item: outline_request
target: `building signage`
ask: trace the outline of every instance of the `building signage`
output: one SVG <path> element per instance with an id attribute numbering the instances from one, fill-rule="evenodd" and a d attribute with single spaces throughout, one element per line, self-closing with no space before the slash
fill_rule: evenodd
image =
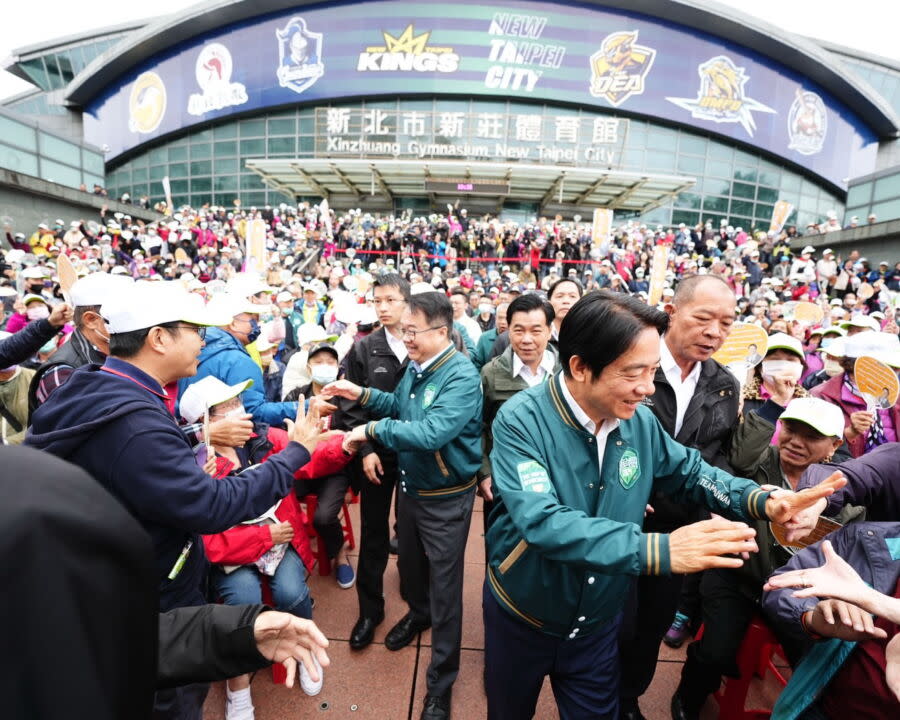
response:
<path id="1" fill-rule="evenodd" d="M 633 119 L 679 124 L 726 142 L 735 140 L 843 187 L 844 179 L 873 171 L 878 140 L 853 111 L 809 79 L 780 65 L 777 57 L 764 57 L 706 32 L 624 11 L 585 4 L 506 0 L 438 0 L 423 6 L 392 0 L 364 2 L 330 3 L 267 14 L 208 32 L 128 69 L 91 102 L 83 115 L 86 141 L 109 146 L 108 161 L 147 143 L 231 116 L 307 105 L 333 107 L 365 98 L 385 109 L 395 100 L 437 99 L 465 111 L 466 98 L 497 99 L 499 109 L 517 101 L 516 117 L 424 117 L 396 118 L 371 118 L 371 132 L 333 133 L 316 138 L 316 148 L 342 154 L 345 142 L 363 149 L 373 143 L 391 143 L 389 155 L 433 156 L 520 157 L 546 162 L 620 164 L 622 157 L 608 157 L 610 144 L 594 142 L 587 115 L 610 116 L 623 109 Z M 429 125 L 427 140 L 411 132 L 423 122 L 442 125 L 444 133 Z M 674 154 L 675 148 L 647 146 L 647 151 Z M 393 129 L 381 134 L 380 123 Z M 523 106 L 534 103 L 533 114 Z M 576 123 L 567 112 L 582 118 Z"/>

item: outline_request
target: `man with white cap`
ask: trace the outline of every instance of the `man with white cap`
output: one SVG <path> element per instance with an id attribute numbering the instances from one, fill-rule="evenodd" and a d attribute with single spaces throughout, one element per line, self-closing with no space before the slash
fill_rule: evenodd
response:
<path id="1" fill-rule="evenodd" d="M 253 415 L 254 421 L 278 427 L 297 414 L 297 402 L 267 402 L 264 393 L 265 385 L 261 368 L 250 355 L 246 348 L 258 338 L 261 332 L 258 317 L 264 306 L 253 304 L 242 295 L 236 295 L 229 292 L 215 296 L 208 307 L 223 320 L 216 323 L 220 327 L 212 328 L 207 332 L 207 341 L 199 356 L 199 365 L 195 376 L 185 375 L 179 383 L 179 396 L 183 394 L 189 385 L 210 374 L 230 385 L 250 378 L 254 384 L 244 394 L 244 408 Z"/>
<path id="2" fill-rule="evenodd" d="M 91 363 L 102 365 L 109 353 L 109 338 L 107 326 L 100 314 L 100 307 L 108 300 L 115 298 L 117 293 L 125 291 L 132 283 L 132 279 L 119 275 L 111 275 L 104 273 L 94 273 L 76 281 L 68 294 L 74 307 L 74 319 L 75 329 L 66 343 L 45 363 L 36 372 L 29 390 L 29 410 L 32 414 L 38 405 L 43 403 L 55 389 L 64 383 L 75 369 Z"/>
<path id="3" fill-rule="evenodd" d="M 791 558 L 792 552 L 779 544 L 767 520 L 753 522 L 758 549 L 740 568 L 719 568 L 707 570 L 699 581 L 705 630 L 703 636 L 689 646 L 679 685 L 672 700 L 672 716 L 674 720 L 691 720 L 699 717 L 700 710 L 709 695 L 719 688 L 723 675 L 738 677 L 737 655 L 746 630 L 758 609 L 764 583 L 773 572 Z M 795 398 L 784 407 L 771 403 L 778 411 L 773 413 L 750 412 L 735 432 L 727 459 L 736 473 L 762 484 L 793 491 L 797 489 L 804 472 L 815 463 L 830 461 L 842 443 L 843 421 L 840 409 L 822 400 L 811 398 Z M 799 643 L 789 637 L 780 638 L 789 659 L 795 664 L 804 649 L 804 643 Z M 840 523 L 852 522 L 860 516 L 861 508 L 849 506 L 842 512 L 839 507 L 833 514 Z M 781 428 L 775 441 L 776 423 L 780 421 Z"/>
<path id="4" fill-rule="evenodd" d="M 279 455 L 239 476 L 213 479 L 197 465 L 191 447 L 172 415 L 173 400 L 163 388 L 195 373 L 206 326 L 218 323 L 202 305 L 202 300 L 165 285 L 136 284 L 103 304 L 100 314 L 107 322 L 110 334 L 110 355 L 102 367 L 92 365 L 75 371 L 34 414 L 26 444 L 51 453 L 86 470 L 130 511 L 151 537 L 156 554 L 162 611 L 206 603 L 202 583 L 207 564 L 199 534 L 220 532 L 248 518 L 259 516 L 293 489 L 293 473 L 307 463 L 321 435 L 317 412 L 299 416 L 297 424 L 288 426 L 291 441 Z M 157 693 L 156 718 L 198 718 L 208 687 L 193 685 Z"/>

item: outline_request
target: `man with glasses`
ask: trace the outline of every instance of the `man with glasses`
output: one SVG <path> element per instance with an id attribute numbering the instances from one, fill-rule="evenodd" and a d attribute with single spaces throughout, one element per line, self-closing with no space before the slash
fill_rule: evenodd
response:
<path id="1" fill-rule="evenodd" d="M 152 540 L 156 556 L 161 611 L 205 604 L 202 582 L 207 565 L 200 534 L 218 533 L 246 519 L 259 516 L 293 489 L 293 474 L 308 461 L 321 435 L 317 412 L 299 416 L 296 426 L 289 425 L 290 443 L 276 456 L 239 476 L 213 479 L 198 466 L 190 445 L 172 415 L 173 401 L 163 388 L 196 372 L 204 326 L 219 324 L 199 298 L 169 286 L 139 283 L 109 299 L 99 310 L 110 332 L 109 356 L 102 366 L 92 365 L 76 370 L 35 412 L 27 444 L 49 452 L 84 469 L 119 500 L 141 524 Z M 192 685 L 158 693 L 154 718 L 199 718 L 207 685 Z"/>
<path id="2" fill-rule="evenodd" d="M 375 628 L 384 620 L 383 576 L 388 562 L 390 538 L 389 517 L 398 475 L 397 454 L 375 441 L 366 440 L 359 450 L 360 463 L 356 467 L 356 484 L 360 489 L 361 532 L 356 584 L 359 604 L 359 617 L 350 635 L 350 648 L 360 651 L 373 641 Z M 358 385 L 372 387 L 387 393 L 393 393 L 406 369 L 408 356 L 401 327 L 401 321 L 410 297 L 410 285 L 400 275 L 393 273 L 379 276 L 373 284 L 374 305 L 381 327 L 353 345 L 345 361 L 345 379 Z M 342 401 L 341 412 L 335 416 L 335 424 L 350 429 L 378 418 L 356 403 Z"/>
<path id="3" fill-rule="evenodd" d="M 231 318 L 228 323 L 219 327 L 210 328 L 205 346 L 200 354 L 197 374 L 193 377 L 185 377 L 179 383 L 179 398 L 189 385 L 207 376 L 213 376 L 230 386 L 251 378 L 253 384 L 243 395 L 244 407 L 252 416 L 254 422 L 278 427 L 297 414 L 297 402 L 266 402 L 264 390 L 265 385 L 261 368 L 253 359 L 246 348 L 259 337 L 260 329 L 257 319 L 264 307 L 253 303 L 238 295 L 227 293 L 213 297 L 210 303 L 210 310 L 223 318 Z"/>
<path id="4" fill-rule="evenodd" d="M 458 673 L 460 656 L 464 554 L 475 494 L 475 473 L 481 464 L 481 427 L 482 399 L 479 376 L 472 363 L 456 350 L 449 337 L 454 315 L 449 300 L 437 291 L 413 295 L 401 319 L 401 334 L 410 362 L 393 394 L 343 380 L 325 387 L 323 395 L 357 401 L 378 420 L 370 421 L 347 434 L 347 442 L 374 441 L 397 452 L 400 480 L 398 510 L 400 591 L 411 610 L 387 635 L 384 642 L 389 650 L 399 650 L 415 639 L 418 633 L 432 626 L 432 653 L 422 720 L 443 720 L 450 717 L 452 686 Z"/>

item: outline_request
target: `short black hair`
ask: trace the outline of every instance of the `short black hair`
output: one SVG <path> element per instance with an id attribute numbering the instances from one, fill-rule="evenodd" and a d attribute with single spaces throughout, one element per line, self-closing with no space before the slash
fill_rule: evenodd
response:
<path id="1" fill-rule="evenodd" d="M 571 357 L 578 356 L 585 362 L 596 380 L 605 368 L 630 349 L 642 330 L 652 327 L 662 335 L 668 327 L 669 317 L 666 313 L 644 303 L 638 299 L 622 293 L 601 290 L 589 292 L 573 305 L 562 322 L 559 335 L 559 355 L 563 370 L 568 377 L 571 373 L 569 366 Z"/>
<path id="2" fill-rule="evenodd" d="M 450 296 L 461 295 L 468 300 L 469 294 L 466 290 L 461 287 L 456 287 L 450 292 Z"/>
<path id="3" fill-rule="evenodd" d="M 73 322 L 75 326 L 79 330 L 83 328 L 83 321 L 84 315 L 88 312 L 92 312 L 99 315 L 101 305 L 88 305 L 86 306 L 75 306 L 73 314 Z"/>
<path id="4" fill-rule="evenodd" d="M 402 296 L 405 302 L 409 302 L 411 295 L 409 282 L 397 273 L 385 273 L 376 277 L 372 285 L 373 288 L 382 287 L 392 287 L 397 289 Z"/>
<path id="5" fill-rule="evenodd" d="M 528 313 L 539 309 L 544 311 L 548 325 L 551 324 L 555 316 L 555 312 L 551 304 L 541 296 L 534 293 L 526 293 L 516 298 L 510 302 L 506 314 L 507 322 L 511 325 L 514 314 L 521 312 Z"/>
<path id="6" fill-rule="evenodd" d="M 575 278 L 566 276 L 554 282 L 550 287 L 547 294 L 548 299 L 552 299 L 553 296 L 557 288 L 564 283 L 573 283 L 577 288 L 579 297 L 582 297 L 584 293 L 584 289 L 580 281 Z"/>
<path id="7" fill-rule="evenodd" d="M 164 328 L 173 337 L 178 334 L 179 322 L 171 322 L 124 333 L 120 333 L 110 334 L 109 346 L 111 356 L 128 359 L 136 356 L 141 350 L 148 335 L 152 327 L 159 327 Z"/>
<path id="8" fill-rule="evenodd" d="M 453 311 L 448 297 L 438 292 L 428 292 L 415 295 L 410 298 L 409 305 L 410 312 L 422 312 L 431 327 L 447 326 L 449 332 L 453 325 Z"/>

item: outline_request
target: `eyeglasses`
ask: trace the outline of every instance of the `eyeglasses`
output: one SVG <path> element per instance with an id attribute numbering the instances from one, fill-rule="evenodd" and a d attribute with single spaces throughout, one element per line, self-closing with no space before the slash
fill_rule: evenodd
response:
<path id="1" fill-rule="evenodd" d="M 176 325 L 175 327 L 182 329 L 187 329 L 194 330 L 199 336 L 201 340 L 205 340 L 207 330 L 207 326 L 201 326 L 185 324 L 186 325 Z"/>
<path id="2" fill-rule="evenodd" d="M 444 324 L 440 326 L 430 327 L 422 330 L 418 330 L 406 329 L 401 328 L 401 335 L 403 339 L 409 338 L 415 341 L 420 334 L 439 329 L 446 327 Z"/>

